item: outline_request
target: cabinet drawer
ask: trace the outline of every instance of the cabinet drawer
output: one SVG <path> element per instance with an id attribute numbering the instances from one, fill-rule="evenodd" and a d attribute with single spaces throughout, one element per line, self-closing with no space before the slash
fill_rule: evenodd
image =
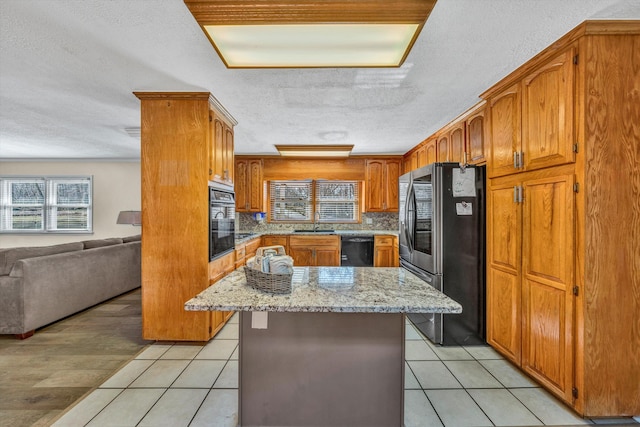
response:
<path id="1" fill-rule="evenodd" d="M 375 236 L 375 245 L 378 246 L 393 246 L 394 242 L 394 237 L 392 236 Z"/>
<path id="2" fill-rule="evenodd" d="M 287 247 L 287 243 L 288 237 L 286 236 L 263 236 L 263 246 L 267 246 L 280 245 L 286 248 Z"/>
<path id="3" fill-rule="evenodd" d="M 339 247 L 340 241 L 339 236 L 335 235 L 325 236 L 312 236 L 306 235 L 304 236 L 290 236 L 289 241 L 289 246 L 334 246 Z"/>
<path id="4" fill-rule="evenodd" d="M 245 258 L 246 248 L 244 245 L 240 247 L 236 247 L 235 252 L 235 260 L 238 261 L 242 260 Z"/>

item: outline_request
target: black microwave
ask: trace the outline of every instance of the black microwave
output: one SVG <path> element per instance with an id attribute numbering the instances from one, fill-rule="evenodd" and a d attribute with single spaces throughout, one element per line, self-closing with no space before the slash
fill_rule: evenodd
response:
<path id="1" fill-rule="evenodd" d="M 213 260 L 235 249 L 235 195 L 232 187 L 217 184 L 209 186 L 209 260 Z"/>

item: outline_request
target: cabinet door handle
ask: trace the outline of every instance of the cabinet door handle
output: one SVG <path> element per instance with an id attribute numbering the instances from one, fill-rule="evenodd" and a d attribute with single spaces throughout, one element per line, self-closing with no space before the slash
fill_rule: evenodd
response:
<path id="1" fill-rule="evenodd" d="M 524 201 L 523 187 L 518 185 L 518 192 L 519 202 L 521 203 L 525 202 Z"/>
<path id="2" fill-rule="evenodd" d="M 515 152 L 514 150 L 513 155 L 513 165 L 516 170 L 519 166 L 518 156 L 519 158 L 519 152 Z"/>
<path id="3" fill-rule="evenodd" d="M 518 158 L 519 162 L 519 167 L 522 168 L 524 167 L 524 152 L 521 151 L 519 154 Z"/>
<path id="4" fill-rule="evenodd" d="M 514 203 L 518 203 L 519 202 L 518 195 L 518 186 L 514 186 L 513 189 L 513 199 Z"/>

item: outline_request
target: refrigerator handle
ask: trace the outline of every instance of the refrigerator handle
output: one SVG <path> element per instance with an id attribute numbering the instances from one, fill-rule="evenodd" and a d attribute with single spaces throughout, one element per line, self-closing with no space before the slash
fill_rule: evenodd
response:
<path id="1" fill-rule="evenodd" d="M 416 212 L 415 193 L 412 182 L 409 187 L 408 194 L 406 201 L 407 206 L 405 210 L 406 220 L 407 243 L 410 251 L 413 252 L 414 248 L 414 235 L 416 216 Z"/>

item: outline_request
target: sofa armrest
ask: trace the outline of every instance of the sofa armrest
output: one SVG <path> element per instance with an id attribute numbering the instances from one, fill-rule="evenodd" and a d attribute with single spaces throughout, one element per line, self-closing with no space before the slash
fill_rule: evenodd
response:
<path id="1" fill-rule="evenodd" d="M 22 280 L 20 277 L 13 277 L 6 275 L 0 276 L 0 334 L 18 334 L 24 332 L 24 304 Z"/>

